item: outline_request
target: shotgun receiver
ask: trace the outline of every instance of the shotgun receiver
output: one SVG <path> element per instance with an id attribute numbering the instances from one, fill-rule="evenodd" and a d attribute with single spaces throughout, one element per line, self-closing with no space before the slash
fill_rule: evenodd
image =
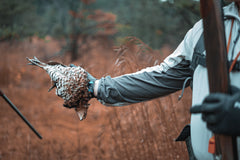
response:
<path id="1" fill-rule="evenodd" d="M 229 93 L 229 88 L 230 83 L 229 79 L 227 55 L 225 31 L 223 20 L 223 13 L 221 0 L 200 0 L 200 5 L 201 15 L 203 20 L 204 36 L 204 41 L 206 52 L 206 64 L 208 72 L 209 87 L 210 93 L 217 92 L 225 93 Z M 215 159 L 230 160 L 238 160 L 236 141 L 236 137 L 227 136 L 223 135 L 215 135 L 215 150 L 214 157 Z"/>

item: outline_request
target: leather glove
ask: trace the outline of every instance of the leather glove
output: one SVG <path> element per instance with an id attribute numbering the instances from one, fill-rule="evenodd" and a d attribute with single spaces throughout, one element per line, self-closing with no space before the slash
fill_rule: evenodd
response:
<path id="1" fill-rule="evenodd" d="M 91 74 L 87 72 L 88 77 L 89 81 L 88 91 L 91 93 L 92 97 L 96 97 L 94 95 L 94 86 L 95 82 L 97 79 L 91 75 Z M 78 67 L 76 65 L 72 64 L 68 65 L 71 67 Z"/>
<path id="2" fill-rule="evenodd" d="M 202 118 L 207 124 L 208 129 L 209 129 L 214 133 L 219 134 L 223 134 L 233 136 L 240 136 L 240 90 L 235 87 L 231 87 L 232 94 L 214 93 L 213 93 L 206 97 L 201 105 L 197 105 L 192 107 L 189 111 L 194 114 L 197 113 L 202 113 Z"/>

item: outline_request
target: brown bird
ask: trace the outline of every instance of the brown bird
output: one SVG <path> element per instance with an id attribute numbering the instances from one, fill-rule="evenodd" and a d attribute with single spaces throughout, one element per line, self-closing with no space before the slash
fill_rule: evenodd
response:
<path id="1" fill-rule="evenodd" d="M 88 74 L 84 69 L 79 66 L 75 67 L 69 67 L 65 65 L 55 62 L 44 63 L 40 61 L 35 57 L 32 59 L 27 58 L 27 60 L 31 62 L 32 63 L 29 64 L 38 66 L 45 70 L 49 75 L 52 81 L 53 85 L 49 90 L 50 91 L 54 88 L 56 87 L 56 94 L 64 100 L 64 106 L 70 108 L 75 108 L 80 120 L 82 120 L 86 118 L 88 107 L 89 106 L 88 102 L 92 97 L 91 93 L 88 91 L 89 83 Z"/>

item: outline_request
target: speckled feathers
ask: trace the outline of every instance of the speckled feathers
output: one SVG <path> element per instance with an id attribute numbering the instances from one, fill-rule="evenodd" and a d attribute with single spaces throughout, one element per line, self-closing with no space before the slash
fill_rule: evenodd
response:
<path id="1" fill-rule="evenodd" d="M 35 57 L 32 59 L 27 58 L 27 60 L 31 62 L 31 64 L 38 66 L 44 69 L 49 75 L 53 83 L 53 87 L 50 88 L 49 91 L 53 88 L 56 87 L 56 94 L 63 99 L 64 99 L 64 106 L 70 108 L 74 108 L 77 112 L 80 119 L 81 120 L 85 119 L 87 114 L 88 105 L 88 101 L 92 98 L 91 95 L 88 90 L 88 85 L 89 81 L 87 72 L 82 68 L 78 66 L 76 67 L 69 67 L 59 63 L 53 62 L 48 63 L 44 63 L 40 61 Z"/>

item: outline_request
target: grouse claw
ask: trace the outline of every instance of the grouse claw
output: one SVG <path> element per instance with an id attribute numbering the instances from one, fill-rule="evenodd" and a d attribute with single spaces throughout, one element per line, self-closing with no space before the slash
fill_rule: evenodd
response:
<path id="1" fill-rule="evenodd" d="M 56 83 L 55 83 L 49 88 L 48 92 L 49 92 L 54 88 L 56 87 Z"/>

